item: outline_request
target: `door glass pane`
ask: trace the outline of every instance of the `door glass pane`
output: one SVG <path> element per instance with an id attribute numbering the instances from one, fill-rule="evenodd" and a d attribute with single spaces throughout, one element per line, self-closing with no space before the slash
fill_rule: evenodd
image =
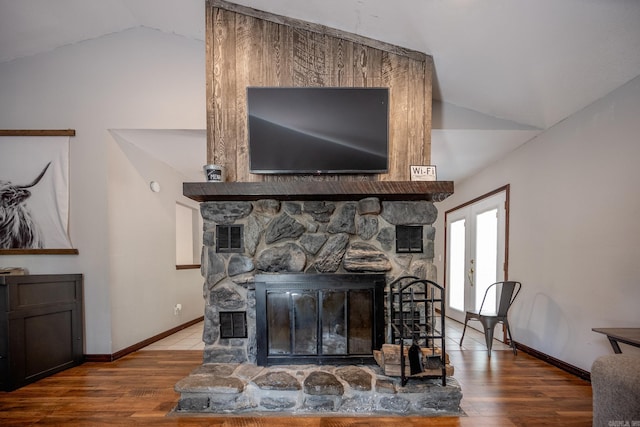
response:
<path id="1" fill-rule="evenodd" d="M 373 328 L 372 321 L 372 310 L 373 304 L 372 291 L 368 290 L 349 291 L 349 321 L 348 336 L 349 354 L 372 354 L 372 332 Z"/>
<path id="2" fill-rule="evenodd" d="M 268 292 L 266 305 L 268 329 L 268 353 L 271 355 L 279 355 L 290 354 L 290 321 L 289 296 L 289 292 Z"/>
<path id="3" fill-rule="evenodd" d="M 345 313 L 346 301 L 346 292 L 342 291 L 324 291 L 322 299 L 322 354 L 347 354 L 346 319 Z"/>
<path id="4" fill-rule="evenodd" d="M 476 310 L 480 309 L 481 304 L 487 288 L 497 280 L 498 213 L 496 208 L 476 215 L 476 277 L 475 281 L 476 287 Z M 487 295 L 483 308 L 483 313 L 488 312 L 495 312 L 496 306 L 496 299 L 495 290 Z"/>
<path id="5" fill-rule="evenodd" d="M 317 354 L 317 292 L 310 292 L 292 293 L 292 299 L 294 316 L 293 339 L 293 353 L 299 355 L 313 355 Z"/>
<path id="6" fill-rule="evenodd" d="M 450 238 L 449 269 L 450 273 L 448 286 L 449 290 L 449 306 L 454 309 L 461 311 L 465 311 L 464 304 L 465 265 L 465 220 L 461 219 L 450 224 Z"/>

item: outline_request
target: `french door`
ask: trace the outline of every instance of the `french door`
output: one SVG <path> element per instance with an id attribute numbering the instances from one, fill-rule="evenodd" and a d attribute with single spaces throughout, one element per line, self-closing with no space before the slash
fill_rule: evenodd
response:
<path id="1" fill-rule="evenodd" d="M 507 264 L 508 213 L 507 204 L 509 187 L 507 186 L 446 212 L 445 216 L 446 232 L 446 257 L 445 261 L 448 316 L 464 323 L 465 311 L 479 309 L 488 286 L 497 281 L 505 280 Z M 487 295 L 483 310 L 496 310 L 496 295 Z"/>

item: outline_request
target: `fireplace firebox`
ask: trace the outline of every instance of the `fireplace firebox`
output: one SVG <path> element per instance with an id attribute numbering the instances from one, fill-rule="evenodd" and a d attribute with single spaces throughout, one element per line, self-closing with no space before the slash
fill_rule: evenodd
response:
<path id="1" fill-rule="evenodd" d="M 283 364 L 361 364 L 374 363 L 373 350 L 379 349 L 384 342 L 384 296 L 385 274 L 259 274 L 255 278 L 256 306 L 257 364 L 263 366 Z"/>

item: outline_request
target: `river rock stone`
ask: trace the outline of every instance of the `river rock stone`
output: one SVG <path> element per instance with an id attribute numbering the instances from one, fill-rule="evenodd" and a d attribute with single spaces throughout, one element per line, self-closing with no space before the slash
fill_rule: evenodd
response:
<path id="1" fill-rule="evenodd" d="M 190 373 L 193 375 L 211 375 L 221 377 L 227 377 L 231 375 L 239 365 L 237 364 L 228 364 L 211 363 L 207 364 L 203 364 Z"/>
<path id="2" fill-rule="evenodd" d="M 383 377 L 377 377 L 376 382 L 375 391 L 379 393 L 390 394 L 396 394 L 396 387 L 394 381 L 389 378 Z"/>
<path id="3" fill-rule="evenodd" d="M 381 244 L 382 248 L 386 251 L 391 251 L 393 247 L 393 243 L 395 242 L 395 229 L 392 227 L 386 227 L 382 228 L 375 239 Z"/>
<path id="4" fill-rule="evenodd" d="M 208 261 L 206 273 L 206 282 L 209 290 L 211 289 L 222 280 L 226 277 L 225 264 L 225 259 L 213 250 L 211 249 L 206 252 L 208 252 Z"/>
<path id="5" fill-rule="evenodd" d="M 245 386 L 244 382 L 234 377 L 203 376 L 193 375 L 180 380 L 174 387 L 175 391 L 179 393 L 186 390 L 193 393 L 204 393 L 202 392 L 221 394 L 235 394 L 243 392 Z"/>
<path id="6" fill-rule="evenodd" d="M 462 397 L 462 393 L 459 393 L 459 395 L 452 395 L 452 393 L 447 393 L 443 396 L 436 393 L 425 394 L 426 397 L 416 402 L 416 406 L 420 409 L 432 409 L 448 411 L 455 411 L 459 410 L 459 403 Z"/>
<path id="7" fill-rule="evenodd" d="M 391 270 L 392 266 L 390 261 L 384 252 L 369 244 L 360 242 L 357 242 L 350 245 L 347 249 L 344 257 L 343 264 L 345 270 L 355 272 L 362 272 L 367 271 L 382 272 Z"/>
<path id="8" fill-rule="evenodd" d="M 308 214 L 312 216 L 316 221 L 321 222 L 329 222 L 331 216 L 335 210 L 335 205 L 331 203 L 327 203 L 323 201 L 308 201 L 303 203 L 303 212 Z"/>
<path id="9" fill-rule="evenodd" d="M 282 206 L 284 211 L 291 215 L 300 215 L 302 212 L 302 207 L 300 203 L 292 202 L 283 202 Z"/>
<path id="10" fill-rule="evenodd" d="M 315 255 L 325 243 L 329 237 L 323 233 L 306 233 L 300 238 L 299 242 L 302 247 L 306 252 L 310 254 Z"/>
<path id="11" fill-rule="evenodd" d="M 232 224 L 239 219 L 244 218 L 250 214 L 252 210 L 252 206 L 250 202 L 236 202 L 227 201 L 223 202 L 205 202 L 200 204 L 201 214 L 204 220 L 211 221 L 216 223 L 225 225 Z"/>
<path id="12" fill-rule="evenodd" d="M 306 232 L 309 233 L 317 233 L 320 228 L 320 224 L 315 221 L 311 220 L 309 221 L 304 222 L 306 228 Z"/>
<path id="13" fill-rule="evenodd" d="M 253 259 L 249 257 L 242 255 L 238 254 L 234 254 L 230 257 L 227 269 L 228 273 L 228 276 L 232 277 L 235 276 L 252 271 L 254 267 Z"/>
<path id="14" fill-rule="evenodd" d="M 254 203 L 253 209 L 255 213 L 259 214 L 276 215 L 280 210 L 280 203 L 278 200 L 270 199 L 262 199 L 255 202 Z"/>
<path id="15" fill-rule="evenodd" d="M 417 277 L 424 278 L 431 280 L 435 279 L 437 273 L 436 268 L 432 263 L 425 260 L 416 260 L 412 262 L 410 270 L 410 274 Z"/>
<path id="16" fill-rule="evenodd" d="M 369 214 L 376 215 L 380 213 L 381 207 L 380 200 L 374 196 L 369 198 L 361 199 L 357 205 L 357 211 L 359 215 L 367 215 Z"/>
<path id="17" fill-rule="evenodd" d="M 425 239 L 430 240 L 435 240 L 436 231 L 435 227 L 431 226 L 425 226 L 424 229 Z"/>
<path id="18" fill-rule="evenodd" d="M 388 223 L 395 225 L 408 225 L 433 224 L 437 218 L 437 209 L 432 202 L 422 201 L 383 201 L 381 215 Z"/>
<path id="19" fill-rule="evenodd" d="M 215 247 L 215 234 L 212 230 L 208 230 L 204 232 L 203 233 L 203 245 L 206 246 Z"/>
<path id="20" fill-rule="evenodd" d="M 204 344 L 210 345 L 214 343 L 218 340 L 219 336 L 219 314 L 217 309 L 211 306 L 206 306 L 205 309 L 204 321 L 203 340 Z"/>
<path id="21" fill-rule="evenodd" d="M 340 412 L 359 414 L 372 414 L 375 410 L 375 400 L 372 396 L 368 395 L 360 395 L 350 398 L 344 399 L 340 408 Z"/>
<path id="22" fill-rule="evenodd" d="M 193 397 L 181 397 L 176 408 L 176 411 L 195 412 L 197 413 L 206 411 L 209 407 L 210 403 L 210 400 L 208 396 L 195 396 Z"/>
<path id="23" fill-rule="evenodd" d="M 338 368 L 335 373 L 339 377 L 345 381 L 350 385 L 352 389 L 359 391 L 367 391 L 371 390 L 372 379 L 372 375 L 362 369 L 355 366 L 348 366 L 346 367 Z"/>
<path id="24" fill-rule="evenodd" d="M 230 289 L 225 286 L 221 286 L 214 289 L 211 293 L 210 300 L 210 304 L 214 306 L 218 307 L 223 310 L 239 310 L 243 308 L 245 304 L 245 300 L 237 291 Z"/>
<path id="25" fill-rule="evenodd" d="M 347 234 L 341 233 L 343 234 L 337 234 L 330 236 L 327 242 L 317 255 L 314 267 L 318 272 L 325 273 L 329 273 L 337 271 L 342 261 L 349 239 Z"/>
<path id="26" fill-rule="evenodd" d="M 423 250 L 423 254 L 425 258 L 432 259 L 435 257 L 435 251 L 434 242 L 431 240 L 425 242 Z"/>
<path id="27" fill-rule="evenodd" d="M 305 397 L 303 406 L 304 410 L 318 412 L 333 412 L 340 404 L 340 398 L 328 396 L 320 396 L 312 395 Z"/>
<path id="28" fill-rule="evenodd" d="M 290 409 L 296 406 L 296 401 L 285 397 L 275 398 L 269 397 L 265 397 L 260 400 L 260 405 L 266 409 L 271 410 L 279 410 Z"/>
<path id="29" fill-rule="evenodd" d="M 306 256 L 303 249 L 295 243 L 289 243 L 280 246 L 276 246 L 266 249 L 259 254 L 256 263 L 256 268 L 261 271 L 266 272 L 303 272 L 306 262 Z"/>
<path id="30" fill-rule="evenodd" d="M 242 363 L 247 362 L 247 358 L 246 349 L 239 347 L 211 347 L 205 349 L 203 357 L 203 363 Z"/>
<path id="31" fill-rule="evenodd" d="M 263 226 L 258 220 L 255 216 L 250 216 L 244 229 L 244 240 L 245 252 L 249 255 L 253 256 L 256 252 L 256 250 L 263 232 Z"/>
<path id="32" fill-rule="evenodd" d="M 344 387 L 336 377 L 329 373 L 321 371 L 314 371 L 308 375 L 304 382 L 304 391 L 306 394 L 319 396 L 330 395 L 341 396 L 344 392 Z"/>
<path id="33" fill-rule="evenodd" d="M 236 368 L 233 373 L 237 377 L 248 381 L 257 376 L 262 372 L 264 372 L 267 368 L 253 364 L 249 363 L 250 364 L 239 364 Z"/>
<path id="34" fill-rule="evenodd" d="M 410 265 L 413 259 L 413 258 L 412 254 L 407 254 L 405 255 L 397 255 L 395 258 L 396 263 L 401 267 L 406 270 Z"/>
<path id="35" fill-rule="evenodd" d="M 289 215 L 285 213 L 275 218 L 269 223 L 265 232 L 265 243 L 270 244 L 285 239 L 294 239 L 302 235 L 305 231 L 305 227 L 300 223 Z"/>
<path id="36" fill-rule="evenodd" d="M 291 375 L 285 372 L 278 371 L 276 372 L 269 372 L 254 379 L 253 381 L 260 389 L 269 390 L 289 391 L 302 389 L 297 379 Z"/>
<path id="37" fill-rule="evenodd" d="M 246 360 L 248 363 L 255 364 L 257 363 L 257 339 L 255 333 L 252 332 L 246 341 Z M 254 317 L 253 315 L 248 317 Z M 251 329 L 251 327 L 248 328 Z"/>
<path id="38" fill-rule="evenodd" d="M 356 205 L 353 203 L 347 203 L 340 208 L 332 217 L 328 225 L 327 231 L 331 233 L 343 233 L 356 234 L 356 229 L 355 223 Z"/>
<path id="39" fill-rule="evenodd" d="M 358 236 L 364 240 L 370 240 L 378 231 L 378 220 L 376 216 L 368 215 L 358 217 L 356 227 Z"/>
<path id="40" fill-rule="evenodd" d="M 402 413 L 406 412 L 410 405 L 410 401 L 404 398 L 396 396 L 391 397 L 383 397 L 380 401 L 380 407 L 385 410 L 398 413 Z"/>

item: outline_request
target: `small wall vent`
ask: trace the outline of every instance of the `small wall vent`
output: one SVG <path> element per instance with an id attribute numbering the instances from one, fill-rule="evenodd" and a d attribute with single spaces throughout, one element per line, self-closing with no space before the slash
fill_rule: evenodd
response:
<path id="1" fill-rule="evenodd" d="M 246 312 L 242 311 L 243 312 L 220 312 L 220 338 L 247 338 L 247 331 Z"/>
<path id="2" fill-rule="evenodd" d="M 216 225 L 216 252 L 223 253 L 241 253 L 244 251 L 243 242 L 243 225 Z"/>
<path id="3" fill-rule="evenodd" d="M 396 228 L 396 253 L 423 253 L 423 226 L 410 226 L 398 225 Z"/>

